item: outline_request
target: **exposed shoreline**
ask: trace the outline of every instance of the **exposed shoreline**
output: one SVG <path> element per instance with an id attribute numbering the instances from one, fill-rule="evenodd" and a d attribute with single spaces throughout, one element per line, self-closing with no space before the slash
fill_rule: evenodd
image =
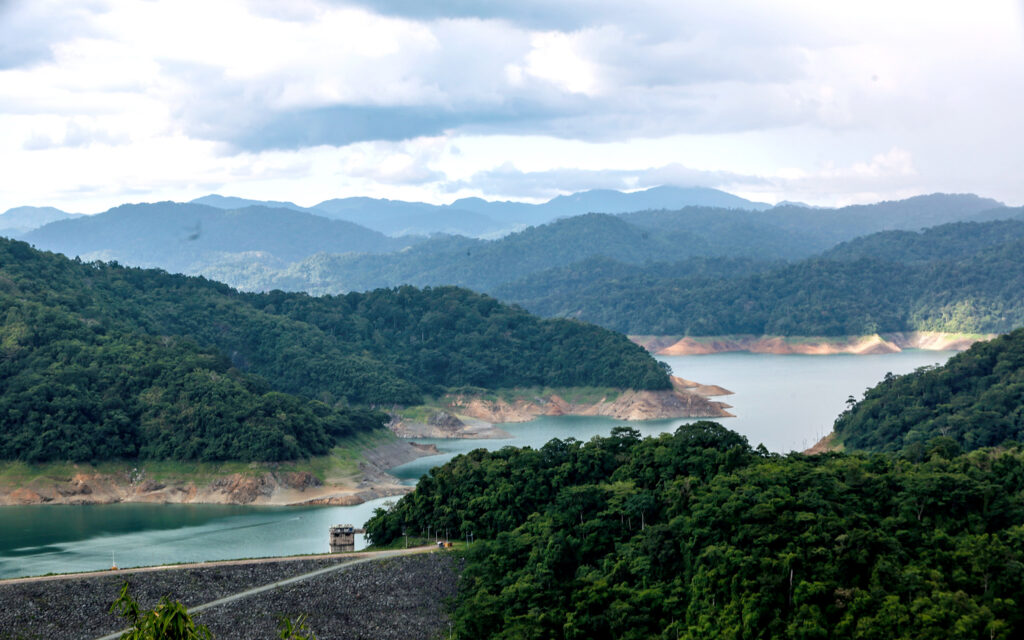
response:
<path id="1" fill-rule="evenodd" d="M 656 391 L 625 390 L 589 400 L 568 401 L 556 393 L 533 394 L 527 393 L 513 394 L 509 397 L 486 397 L 475 395 L 451 394 L 442 398 L 427 419 L 415 420 L 403 418 L 397 410 L 391 413 L 392 419 L 388 426 L 399 437 L 471 439 L 508 438 L 509 434 L 497 426 L 503 423 L 527 422 L 541 416 L 600 416 L 629 421 L 680 418 L 713 418 L 734 417 L 728 411 L 730 404 L 709 399 L 733 393 L 716 385 L 706 385 L 672 376 L 673 389 Z"/>
<path id="2" fill-rule="evenodd" d="M 455 394 L 444 397 L 436 412 L 423 422 L 406 420 L 393 413 L 389 429 L 397 437 L 359 450 L 358 469 L 345 477 L 320 478 L 300 466 L 293 470 L 270 463 L 253 463 L 243 472 L 214 472 L 202 478 L 153 479 L 144 462 L 127 462 L 118 469 L 100 471 L 88 464 L 72 465 L 63 473 L 39 473 L 26 482 L 8 479 L 0 480 L 0 505 L 150 503 L 181 504 L 200 503 L 281 506 L 304 505 L 355 505 L 378 498 L 403 495 L 414 490 L 388 473 L 389 469 L 421 457 L 439 454 L 435 446 L 414 443 L 410 438 L 509 438 L 509 434 L 494 423 L 525 422 L 540 416 L 576 415 L 609 417 L 624 420 L 644 420 L 674 418 L 730 418 L 729 405 L 709 398 L 732 393 L 724 388 L 672 377 L 673 389 L 658 391 L 625 390 L 589 401 L 569 402 L 556 394 L 538 395 L 524 392 L 506 399 Z"/>
<path id="3" fill-rule="evenodd" d="M 971 334 L 918 331 L 851 336 L 828 337 L 749 335 L 711 336 L 664 336 L 634 335 L 629 338 L 654 354 L 672 356 L 703 355 L 732 352 L 745 352 L 761 354 L 794 355 L 826 355 L 849 354 L 860 355 L 897 353 L 907 349 L 964 351 L 976 342 L 993 339 L 998 334 Z"/>
<path id="4" fill-rule="evenodd" d="M 369 447 L 362 451 L 357 473 L 345 478 L 329 478 L 325 483 L 308 471 L 283 471 L 270 464 L 260 464 L 250 473 L 227 473 L 201 481 L 187 478 L 176 481 L 157 481 L 146 479 L 145 463 L 126 463 L 123 470 L 100 472 L 88 465 L 73 465 L 71 476 L 41 475 L 24 484 L 8 482 L 0 483 L 0 505 L 151 503 L 177 504 L 192 503 L 282 506 L 312 504 L 351 506 L 382 497 L 403 495 L 413 489 L 387 473 L 388 469 L 421 457 L 438 454 L 434 445 L 423 445 L 399 439 Z"/>

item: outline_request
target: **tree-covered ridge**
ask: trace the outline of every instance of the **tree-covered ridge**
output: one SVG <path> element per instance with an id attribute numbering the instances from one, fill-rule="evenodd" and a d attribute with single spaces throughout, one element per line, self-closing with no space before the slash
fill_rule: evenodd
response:
<path id="1" fill-rule="evenodd" d="M 384 415 L 377 412 L 328 406 L 321 402 L 272 390 L 265 381 L 236 370 L 222 353 L 199 347 L 192 339 L 166 336 L 158 337 L 113 330 L 63 310 L 29 301 L 1 292 L 0 303 L 4 309 L 0 341 L 0 458 L 30 461 L 94 461 L 125 458 L 189 460 L 284 460 L 326 454 L 337 438 L 382 426 Z"/>
<path id="2" fill-rule="evenodd" d="M 593 260 L 543 272 L 494 290 L 495 295 L 544 316 L 573 317 L 631 334 L 690 335 L 696 336 L 742 334 L 837 336 L 920 330 L 979 333 L 1007 332 L 1024 321 L 1024 223 L 1020 220 L 945 225 L 921 232 L 883 232 L 845 244 L 824 255 L 789 264 L 728 260 L 691 259 L 675 263 L 635 266 L 605 262 L 595 269 Z"/>
<path id="3" fill-rule="evenodd" d="M 952 223 L 924 229 L 918 232 L 894 230 L 871 234 L 841 243 L 823 253 L 822 257 L 831 260 L 851 260 L 881 258 L 905 264 L 926 264 L 941 260 L 958 260 L 988 253 L 994 247 L 1024 240 L 1024 224 L 1018 220 L 1007 219 L 982 223 L 972 222 Z"/>
<path id="4" fill-rule="evenodd" d="M 351 255 L 325 254 L 313 256 L 280 271 L 268 271 L 267 278 L 258 289 L 277 288 L 331 294 L 408 284 L 422 286 L 455 285 L 486 292 L 501 284 L 535 272 L 572 263 L 596 255 L 613 255 L 625 262 L 642 263 L 672 250 L 674 245 L 663 238 L 608 214 L 587 214 L 528 228 L 495 240 L 483 240 L 452 236 L 440 236 L 401 252 L 384 255 Z"/>
<path id="5" fill-rule="evenodd" d="M 285 290 L 335 294 L 411 284 L 417 286 L 461 286 L 488 293 L 518 280 L 593 258 L 605 258 L 636 265 L 704 257 L 755 259 L 765 261 L 804 259 L 852 238 L 887 229 L 915 229 L 954 221 L 1003 219 L 1019 212 L 973 195 L 936 194 L 871 205 L 831 209 L 784 206 L 754 211 L 721 206 L 743 204 L 735 198 L 675 198 L 670 188 L 630 194 L 592 192 L 552 201 L 546 215 L 519 222 L 544 223 L 492 240 L 438 234 L 428 238 L 390 238 L 346 222 L 319 216 L 341 217 L 352 205 L 380 223 L 394 206 L 414 209 L 424 216 L 430 205 L 367 200 L 333 201 L 330 212 L 317 208 L 306 210 L 286 202 L 259 203 L 237 199 L 199 199 L 216 205 L 164 203 L 122 206 L 99 215 L 47 225 L 25 237 L 41 248 L 90 259 L 117 260 L 127 264 L 202 275 L 251 291 Z M 520 203 L 492 203 L 484 209 L 523 212 L 534 207 Z M 483 203 L 471 199 L 459 201 L 457 209 L 439 208 L 448 215 L 465 205 L 467 214 Z M 703 202 L 720 206 L 667 206 L 674 201 Z M 620 202 L 611 207 L 599 206 L 611 196 Z M 588 213 L 584 211 L 635 212 L 615 215 Z"/>
<path id="6" fill-rule="evenodd" d="M 596 214 L 577 215 L 536 226 L 492 240 L 439 235 L 399 253 L 370 255 L 346 254 L 337 251 L 315 255 L 285 267 L 254 258 L 246 263 L 235 261 L 211 264 L 201 272 L 252 290 L 281 289 L 333 294 L 406 284 L 421 286 L 456 285 L 491 293 L 525 278 L 542 287 L 549 269 L 560 269 L 585 261 L 604 258 L 632 265 L 698 258 L 740 259 L 768 261 L 802 259 L 833 247 L 836 243 L 887 228 L 918 229 L 925 220 L 938 222 L 990 215 L 980 211 L 999 204 L 972 196 L 936 195 L 877 205 L 831 210 L 784 207 L 761 211 L 692 206 L 676 210 L 652 210 L 618 215 Z M 550 298 L 559 300 L 558 291 L 545 291 Z"/>
<path id="7" fill-rule="evenodd" d="M 921 464 L 886 455 L 779 456 L 750 448 L 745 439 L 709 422 L 681 426 L 675 433 L 642 440 L 627 428 L 586 443 L 554 440 L 538 450 L 506 448 L 497 452 L 474 451 L 434 470 L 388 512 L 379 511 L 366 527 L 375 543 L 390 541 L 406 531 L 448 530 L 453 537 L 475 534 L 454 614 L 454 631 L 459 638 L 1010 638 L 1024 634 L 1024 616 L 1018 602 L 1024 583 L 1024 508 L 1016 498 L 1024 488 L 1024 452 L 986 450 L 947 459 L 940 451 Z"/>
<path id="8" fill-rule="evenodd" d="M 438 393 L 447 388 L 467 386 L 494 388 L 541 386 L 608 386 L 637 389 L 671 389 L 665 369 L 645 351 L 620 334 L 576 321 L 539 319 L 518 308 L 507 306 L 492 298 L 454 287 L 417 288 L 405 285 L 400 288 L 317 298 L 277 291 L 243 296 L 251 305 L 267 313 L 311 325 L 331 336 L 343 336 L 405 379 L 415 381 L 425 393 Z"/>
<path id="9" fill-rule="evenodd" d="M 914 458 L 919 458 L 938 446 L 967 450 L 1024 441 L 1024 328 L 988 342 L 977 343 L 967 351 L 952 358 L 943 366 L 924 368 L 904 376 L 890 376 L 866 392 L 862 400 L 854 403 L 836 421 L 834 429 L 838 441 L 848 449 L 863 449 L 875 451 L 901 451 Z"/>
<path id="10" fill-rule="evenodd" d="M 2 409 L 0 418 L 7 447 L 1 457 L 40 460 L 144 456 L 195 459 L 276 459 L 324 452 L 336 435 L 380 425 L 379 414 L 344 407 L 419 403 L 423 395 L 454 387 L 579 386 L 662 389 L 670 386 L 666 372 L 655 360 L 623 336 L 575 321 L 543 320 L 484 296 L 453 288 L 417 290 L 410 287 L 330 298 L 313 298 L 303 294 L 241 294 L 216 282 L 112 264 L 79 262 L 32 249 L 24 243 L 0 239 L 0 323 Z"/>

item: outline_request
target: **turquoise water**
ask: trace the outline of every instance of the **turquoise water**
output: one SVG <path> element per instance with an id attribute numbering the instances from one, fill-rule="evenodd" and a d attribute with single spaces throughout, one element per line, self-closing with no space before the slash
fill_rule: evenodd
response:
<path id="1" fill-rule="evenodd" d="M 350 507 L 259 507 L 232 505 L 154 505 L 146 504 L 13 506 L 0 508 L 0 578 L 109 569 L 113 563 L 122 568 L 183 562 L 328 552 L 328 530 L 331 525 L 346 523 L 363 524 L 387 499 L 381 499 Z M 363 535 L 356 535 L 356 549 L 366 547 Z"/>
<path id="2" fill-rule="evenodd" d="M 387 498 L 351 507 L 253 507 L 230 505 L 164 505 L 130 504 L 74 506 L 50 505 L 0 507 L 0 578 L 108 569 L 113 562 L 122 567 L 209 560 L 328 552 L 328 526 L 343 523 L 362 525 Z M 859 396 L 888 372 L 903 373 L 948 359 L 950 352 L 907 351 L 896 354 L 869 356 L 779 356 L 742 353 L 662 358 L 681 377 L 731 389 L 734 395 L 717 398 L 732 405 L 735 416 L 719 422 L 776 452 L 805 449 L 827 433 L 849 395 Z M 501 440 L 424 440 L 436 444 L 443 453 L 398 467 L 391 471 L 411 484 L 432 467 L 462 452 L 482 447 L 523 446 L 539 447 L 553 437 L 586 440 L 596 435 L 605 435 L 616 425 L 632 424 L 646 436 L 673 430 L 685 420 L 664 420 L 632 423 L 605 418 L 567 416 L 543 417 L 528 423 L 501 425 L 513 437 Z M 357 536 L 357 549 L 366 545 L 361 536 Z"/>

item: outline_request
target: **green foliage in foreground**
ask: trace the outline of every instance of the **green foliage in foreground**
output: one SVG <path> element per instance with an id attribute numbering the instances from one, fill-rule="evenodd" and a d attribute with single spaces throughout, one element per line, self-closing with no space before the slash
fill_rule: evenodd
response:
<path id="1" fill-rule="evenodd" d="M 862 449 L 878 451 L 903 451 L 912 459 L 920 459 L 940 439 L 946 440 L 948 446 L 970 450 L 980 447 L 999 445 L 1007 441 L 1024 442 L 1024 328 L 987 342 L 980 342 L 938 367 L 926 367 L 904 376 L 887 375 L 883 381 L 866 392 L 863 400 L 851 404 L 835 423 L 836 438 L 848 449 Z"/>
<path id="2" fill-rule="evenodd" d="M 125 582 L 118 597 L 111 606 L 110 613 L 118 613 L 133 626 L 121 635 L 121 640 L 210 640 L 214 637 L 206 626 L 195 622 L 184 605 L 165 596 L 156 607 L 150 610 L 143 610 L 130 594 L 128 590 L 129 584 Z M 306 615 L 300 615 L 295 621 L 285 616 L 279 617 L 278 637 L 284 640 L 316 640 L 315 634 L 306 626 Z"/>
<path id="3" fill-rule="evenodd" d="M 507 448 L 496 452 L 474 451 L 434 470 L 388 512 L 379 511 L 366 527 L 374 542 L 392 541 L 404 528 L 449 527 L 461 537 L 472 531 L 479 541 L 471 547 L 454 614 L 455 629 L 459 638 L 1010 638 L 1024 634 L 1024 610 L 1019 605 L 1024 584 L 1024 450 L 980 450 L 946 459 L 942 449 L 920 464 L 888 455 L 779 456 L 750 448 L 744 438 L 714 423 L 698 422 L 656 438 L 640 439 L 636 431 L 621 428 L 586 443 L 553 440 L 539 450 Z"/>
<path id="4" fill-rule="evenodd" d="M 125 581 L 119 596 L 111 606 L 110 612 L 116 612 L 123 617 L 133 626 L 121 636 L 121 640 L 212 640 L 212 635 L 206 626 L 194 622 L 184 605 L 165 596 L 157 607 L 151 610 L 143 610 L 128 592 L 128 583 Z"/>

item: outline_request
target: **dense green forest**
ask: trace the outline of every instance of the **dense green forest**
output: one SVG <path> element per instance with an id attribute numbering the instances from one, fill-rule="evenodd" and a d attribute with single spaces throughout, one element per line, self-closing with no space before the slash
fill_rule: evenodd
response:
<path id="1" fill-rule="evenodd" d="M 750 447 L 744 438 L 710 422 L 697 422 L 655 438 L 642 439 L 627 427 L 587 442 L 553 440 L 540 449 L 475 450 L 435 469 L 389 511 L 379 510 L 366 527 L 374 543 L 384 543 L 408 532 L 446 531 L 459 539 L 474 535 L 453 616 L 455 636 L 462 638 L 876 638 L 880 639 L 1013 638 L 1024 635 L 1024 612 L 1018 602 L 1024 587 L 1024 513 L 1024 451 L 1019 447 L 981 450 L 958 456 L 938 441 L 920 463 L 886 454 L 778 455 Z"/>
<path id="2" fill-rule="evenodd" d="M 0 240 L 0 349 L 0 410 L 1 458 L 94 460 L 136 456 L 171 459 L 279 459 L 324 453 L 338 436 L 380 426 L 382 415 L 359 407 L 418 403 L 424 395 L 455 387 L 582 386 L 661 389 L 671 387 L 664 367 L 623 336 L 575 321 L 543 320 L 479 294 L 453 288 L 418 290 L 411 287 L 321 298 L 286 293 L 244 294 L 209 280 L 96 262 L 85 263 L 38 251 L 21 242 Z"/>
<path id="3" fill-rule="evenodd" d="M 492 294 L 502 287 L 531 276 L 535 285 L 544 283 L 543 271 L 562 268 L 599 257 L 637 266 L 709 257 L 769 261 L 804 259 L 859 236 L 893 228 L 910 230 L 957 221 L 1009 218 L 1021 212 L 973 195 L 932 194 L 898 201 L 830 210 L 790 205 L 768 208 L 711 190 L 683 190 L 664 188 L 628 194 L 598 191 L 558 198 L 545 205 L 463 199 L 448 207 L 360 198 L 326 202 L 306 210 L 291 203 L 259 202 L 211 197 L 198 201 L 238 210 L 222 210 L 201 204 L 160 203 L 119 207 L 104 213 L 39 227 L 24 238 L 41 248 L 90 259 L 102 259 L 205 276 L 248 291 L 284 290 L 334 294 L 410 284 L 416 286 L 461 286 Z M 384 223 L 393 214 L 423 218 L 438 214 L 457 226 L 457 214 L 495 216 L 519 230 L 499 238 L 484 239 L 439 233 L 430 237 L 389 238 L 345 221 L 323 218 L 353 216 L 356 221 Z M 717 202 L 718 206 L 669 206 L 674 202 Z M 543 224 L 522 228 L 514 220 Z M 582 212 L 607 211 L 618 215 Z"/>
<path id="4" fill-rule="evenodd" d="M 577 318 L 629 334 L 690 335 L 727 335 L 731 334 L 840 336 L 916 330 L 983 333 L 1008 331 L 1024 322 L 1024 221 L 1011 220 L 976 223 L 953 223 L 918 232 L 898 231 L 883 232 L 845 243 L 820 256 L 793 263 L 767 262 L 744 259 L 692 259 L 666 264 L 629 265 L 605 259 L 595 259 L 541 272 L 492 291 L 495 295 L 541 315 Z"/>
<path id="5" fill-rule="evenodd" d="M 924 368 L 907 375 L 886 377 L 882 382 L 867 391 L 861 401 L 853 402 L 835 423 L 836 440 L 847 448 L 877 451 L 896 451 L 915 459 L 926 456 L 930 447 L 939 442 L 954 450 L 968 450 L 1024 440 L 1024 328 L 990 341 L 977 343 L 968 350 L 953 357 L 944 366 Z"/>
<path id="6" fill-rule="evenodd" d="M 324 403 L 272 390 L 264 380 L 236 370 L 225 356 L 183 337 L 154 337 L 112 330 L 61 309 L 19 299 L 5 291 L 0 296 L 4 309 L 0 343 L 0 458 L 30 461 L 94 461 L 129 458 L 190 460 L 283 460 L 325 454 L 339 437 L 383 426 L 384 415 L 370 410 L 331 407 Z"/>
<path id="7" fill-rule="evenodd" d="M 455 236 L 439 236 L 399 253 L 372 255 L 330 253 L 318 254 L 280 270 L 267 267 L 249 274 L 248 288 L 261 289 L 274 288 L 333 294 L 406 284 L 419 286 L 456 285 L 485 292 L 502 283 L 538 271 L 575 262 L 596 255 L 614 255 L 625 262 L 641 263 L 673 250 L 673 244 L 663 238 L 627 223 L 615 216 L 604 214 L 588 214 L 529 228 L 496 240 L 485 240 Z M 213 276 L 233 281 L 237 276 L 228 271 L 212 271 Z M 696 244 L 696 238 L 689 238 L 688 244 Z"/>
<path id="8" fill-rule="evenodd" d="M 346 254 L 336 251 L 315 255 L 285 267 L 256 258 L 227 260 L 205 267 L 201 273 L 246 289 L 263 290 L 274 288 L 321 293 L 338 293 L 405 284 L 421 286 L 456 285 L 494 294 L 510 283 L 527 278 L 543 290 L 547 270 L 564 268 L 599 257 L 637 266 L 695 258 L 752 259 L 767 261 L 804 259 L 846 240 L 885 229 L 911 229 L 958 220 L 1009 217 L 1011 210 L 1000 207 L 998 202 L 968 195 L 935 195 L 834 210 L 786 206 L 763 211 L 694 206 L 673 210 L 651 210 L 617 215 L 597 214 L 577 215 L 536 226 L 493 240 L 438 235 L 399 253 L 370 255 Z M 545 291 L 552 300 L 562 299 L 557 290 Z"/>

